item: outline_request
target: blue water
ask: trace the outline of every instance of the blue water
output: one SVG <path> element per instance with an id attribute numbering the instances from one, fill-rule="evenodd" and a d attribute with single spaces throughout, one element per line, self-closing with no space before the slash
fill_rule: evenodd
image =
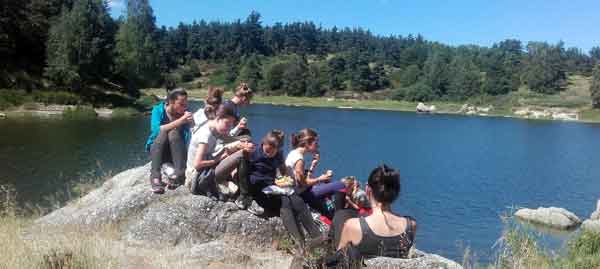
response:
<path id="1" fill-rule="evenodd" d="M 588 217 L 600 195 L 600 125 L 544 121 L 531 121 L 503 118 L 468 117 L 448 115 L 429 115 L 397 112 L 369 111 L 253 105 L 243 111 L 257 140 L 272 127 L 282 129 L 288 134 L 308 126 L 318 131 L 321 145 L 320 170 L 332 169 L 337 177 L 354 175 L 365 181 L 372 168 L 383 162 L 400 170 L 403 193 L 393 207 L 398 213 L 413 216 L 418 222 L 416 247 L 461 261 L 464 247 L 470 247 L 483 262 L 490 259 L 494 242 L 501 236 L 502 226 L 500 216 L 511 211 L 511 207 L 561 206 L 583 218 Z M 142 147 L 148 132 L 148 117 L 131 119 L 82 121 L 54 120 L 0 120 L 0 161 L 5 168 L 0 169 L 0 184 L 12 184 L 18 192 L 21 203 L 46 203 L 49 197 L 68 198 L 68 184 L 80 177 L 101 174 L 110 170 L 114 173 L 149 161 Z"/>

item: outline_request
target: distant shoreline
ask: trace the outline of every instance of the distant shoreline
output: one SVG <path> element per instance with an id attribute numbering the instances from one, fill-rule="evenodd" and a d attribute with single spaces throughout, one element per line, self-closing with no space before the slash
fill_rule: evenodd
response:
<path id="1" fill-rule="evenodd" d="M 255 95 L 252 101 L 256 104 L 266 104 L 282 106 L 309 107 L 317 107 L 341 109 L 346 110 L 374 110 L 387 111 L 410 112 L 417 113 L 416 108 L 419 102 L 414 102 L 387 100 L 370 100 L 344 99 L 320 97 L 269 96 Z M 483 110 L 490 107 L 469 105 L 470 111 L 460 111 L 466 103 L 461 103 L 441 102 L 437 101 L 426 104 L 435 106 L 436 110 L 426 114 L 456 115 L 486 117 L 494 117 L 511 118 L 527 120 L 544 120 L 564 122 L 591 123 L 600 123 L 600 110 L 591 110 L 592 117 L 584 119 L 579 111 L 577 120 L 569 120 L 553 119 L 550 115 L 552 111 L 558 111 L 557 114 L 563 111 L 574 113 L 577 109 L 564 108 L 558 107 L 539 107 L 535 106 L 521 107 L 515 111 L 503 109 L 494 110 L 493 108 L 485 112 L 477 112 L 478 109 Z M 206 90 L 198 89 L 188 91 L 190 100 L 198 101 L 202 101 L 206 94 Z M 526 110 L 533 113 L 530 114 L 537 114 L 549 113 L 549 116 L 543 117 L 535 115 L 529 116 L 518 116 L 515 112 Z M 160 98 L 164 97 L 162 89 L 149 89 L 142 91 L 148 94 L 155 94 Z"/>

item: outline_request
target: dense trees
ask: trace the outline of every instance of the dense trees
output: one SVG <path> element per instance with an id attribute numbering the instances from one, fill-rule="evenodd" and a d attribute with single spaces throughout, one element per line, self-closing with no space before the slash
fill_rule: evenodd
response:
<path id="1" fill-rule="evenodd" d="M 592 77 L 592 82 L 590 87 L 590 91 L 592 99 L 592 106 L 595 108 L 600 108 L 600 64 L 596 64 L 593 70 Z"/>
<path id="2" fill-rule="evenodd" d="M 47 46 L 47 65 L 45 74 L 57 84 L 66 86 L 79 90 L 82 82 L 92 82 L 110 76 L 111 61 L 112 57 L 111 53 L 115 26 L 107 11 L 105 4 L 100 0 L 83 0 L 75 2 L 71 10 L 64 10 L 54 25 L 50 28 Z"/>
<path id="3" fill-rule="evenodd" d="M 203 20 L 180 24 L 175 27 L 156 27 L 153 12 L 148 0 L 128 0 L 126 16 L 116 21 L 108 16 L 106 2 L 102 0 L 26 0 L 5 2 L 0 18 L 0 74 L 0 87 L 19 87 L 5 75 L 17 70 L 25 70 L 34 75 L 44 75 L 55 84 L 77 91 L 83 86 L 107 79 L 123 86 L 134 96 L 141 87 L 164 85 L 168 82 L 182 82 L 199 74 L 196 62 L 201 61 L 218 63 L 224 83 L 230 85 L 246 80 L 256 91 L 303 96 L 318 96 L 339 91 L 371 92 L 382 89 L 392 89 L 394 98 L 409 100 L 460 100 L 483 94 L 492 95 L 506 94 L 524 87 L 540 93 L 555 93 L 564 88 L 567 74 L 591 75 L 593 65 L 600 63 L 600 47 L 595 47 L 587 54 L 576 48 L 565 49 L 562 43 L 531 42 L 525 46 L 518 40 L 510 39 L 499 42 L 490 47 L 482 47 L 473 45 L 453 47 L 425 40 L 422 36 L 377 36 L 361 28 L 324 28 L 311 22 L 277 23 L 263 26 L 259 12 L 252 12 L 246 19 L 229 22 L 208 22 Z"/>

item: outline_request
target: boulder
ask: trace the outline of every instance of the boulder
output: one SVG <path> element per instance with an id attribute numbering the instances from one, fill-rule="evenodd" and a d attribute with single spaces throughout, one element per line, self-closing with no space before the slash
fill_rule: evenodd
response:
<path id="1" fill-rule="evenodd" d="M 441 268 L 456 269 L 463 268 L 460 264 L 435 254 L 429 254 L 415 249 L 414 253 L 410 259 L 404 259 L 381 257 L 372 258 L 365 261 L 367 268 L 397 268 L 401 269 L 404 268 L 408 269 L 410 268 L 437 269 Z"/>
<path id="2" fill-rule="evenodd" d="M 590 219 L 591 220 L 600 220 L 600 200 L 597 201 L 596 210 L 591 214 Z"/>
<path id="3" fill-rule="evenodd" d="M 568 229 L 573 228 L 581 224 L 581 220 L 574 214 L 563 208 L 550 207 L 548 208 L 540 207 L 537 209 L 531 209 L 527 208 L 519 209 L 515 214 L 515 216 L 522 219 L 530 222 L 545 225 L 557 229 Z"/>
<path id="4" fill-rule="evenodd" d="M 600 220 L 594 220 L 588 219 L 583 222 L 581 228 L 584 230 L 599 232 L 600 232 Z"/>
<path id="5" fill-rule="evenodd" d="M 436 109 L 436 107 L 434 105 L 428 106 L 421 102 L 419 102 L 416 108 L 416 110 L 417 112 L 428 113 L 434 112 Z"/>
<path id="6" fill-rule="evenodd" d="M 240 238 L 246 243 L 254 245 L 268 245 L 285 234 L 280 218 L 261 218 L 239 209 L 232 202 L 226 203 L 214 201 L 205 196 L 191 195 L 183 185 L 175 190 L 168 190 L 164 195 L 158 195 L 151 192 L 148 184 L 150 165 L 147 165 L 122 172 L 106 182 L 100 187 L 80 199 L 37 220 L 36 223 L 41 226 L 54 225 L 82 225 L 91 227 L 110 223 L 117 224 L 122 232 L 122 237 L 133 243 L 148 243 L 161 242 L 176 245 L 184 242 L 194 244 L 225 238 Z"/>
<path id="7" fill-rule="evenodd" d="M 2 119 L 6 118 L 6 114 L 5 114 L 1 112 L 0 113 L 0 119 Z"/>
<path id="8" fill-rule="evenodd" d="M 279 217 L 265 218 L 257 217 L 244 210 L 239 210 L 234 203 L 214 201 L 204 196 L 190 194 L 184 186 L 161 195 L 153 194 L 149 189 L 150 163 L 120 173 L 108 180 L 99 188 L 79 199 L 37 220 L 31 230 L 40 229 L 41 233 L 31 232 L 30 236 L 37 234 L 45 234 L 52 228 L 65 228 L 69 229 L 70 225 L 91 230 L 106 224 L 115 225 L 119 234 L 116 244 L 126 243 L 131 253 L 145 253 L 147 247 L 155 247 L 167 257 L 178 257 L 179 253 L 184 253 L 184 260 L 175 261 L 183 267 L 198 268 L 288 268 L 292 262 L 292 256 L 274 249 L 274 242 L 287 235 Z M 462 268 L 454 262 L 437 255 L 416 251 L 415 257 L 410 259 L 375 258 L 368 261 L 369 268 L 433 268 Z"/>

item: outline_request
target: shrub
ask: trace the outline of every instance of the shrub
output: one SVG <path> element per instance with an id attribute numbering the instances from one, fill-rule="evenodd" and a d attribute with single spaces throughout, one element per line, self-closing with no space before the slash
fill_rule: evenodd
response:
<path id="1" fill-rule="evenodd" d="M 73 109 L 66 109 L 63 113 L 63 117 L 69 119 L 81 120 L 86 119 L 94 118 L 97 116 L 95 111 L 93 108 L 86 106 L 78 106 Z"/>
<path id="2" fill-rule="evenodd" d="M 22 90 L 16 90 L 0 89 L 0 109 L 7 109 L 7 108 L 21 105 L 27 101 L 27 99 L 26 92 Z"/>
<path id="3" fill-rule="evenodd" d="M 72 105 L 80 104 L 81 98 L 77 95 L 69 92 L 61 91 L 37 91 L 33 93 L 33 100 L 36 102 L 40 102 L 46 104 Z"/>

